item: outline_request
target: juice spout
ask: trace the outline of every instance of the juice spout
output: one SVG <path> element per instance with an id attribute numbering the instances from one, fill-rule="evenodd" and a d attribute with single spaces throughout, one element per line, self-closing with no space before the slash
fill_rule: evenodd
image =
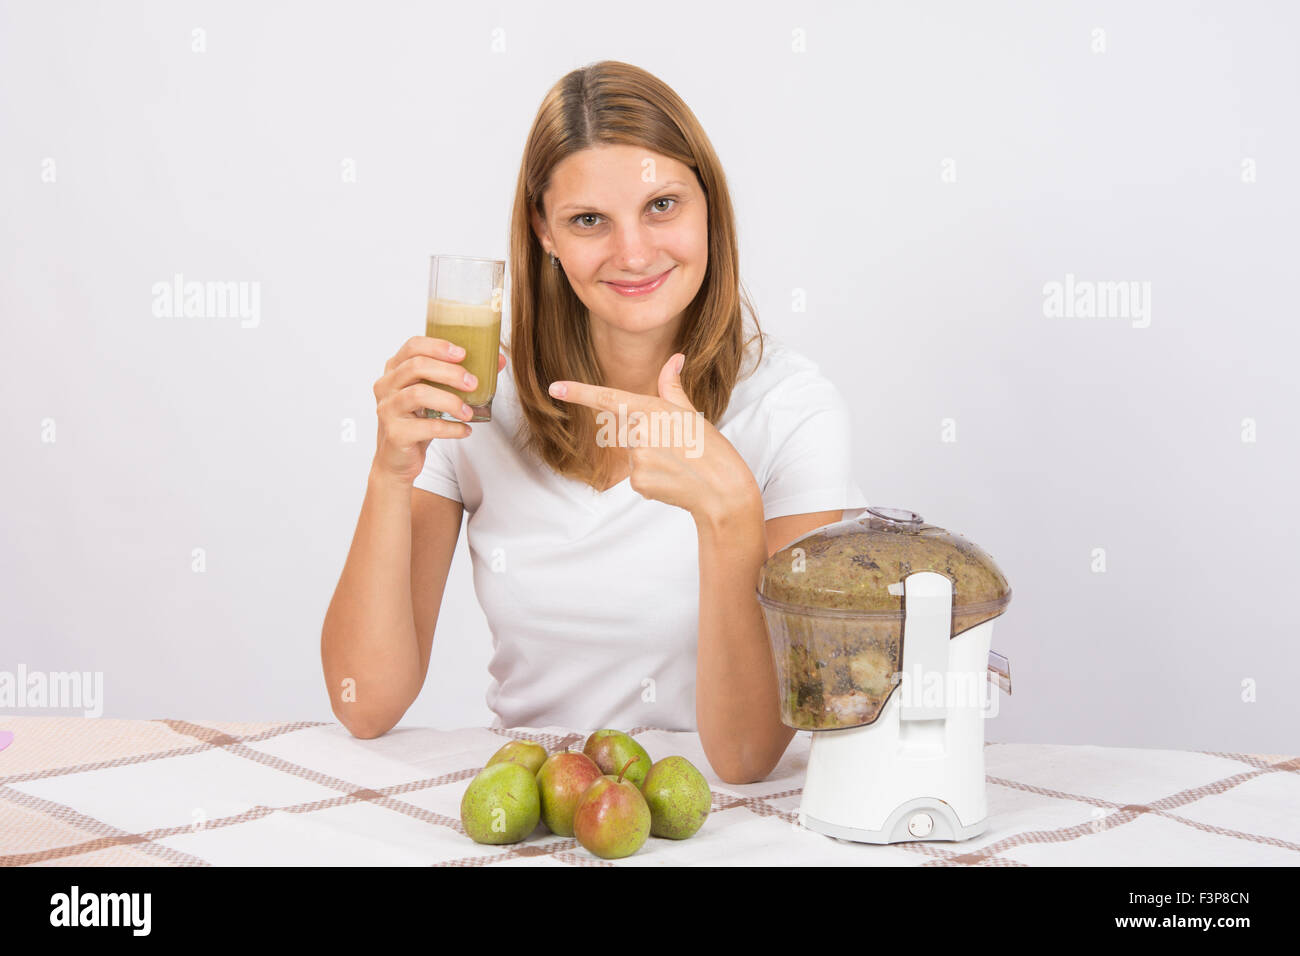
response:
<path id="1" fill-rule="evenodd" d="M 988 671 L 990 682 L 1001 689 L 1010 697 L 1012 691 L 1009 659 L 997 652 L 990 650 L 989 655 Z"/>

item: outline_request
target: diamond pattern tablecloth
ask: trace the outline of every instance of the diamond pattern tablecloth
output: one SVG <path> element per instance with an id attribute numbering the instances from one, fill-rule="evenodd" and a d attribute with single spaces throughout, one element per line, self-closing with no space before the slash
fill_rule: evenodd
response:
<path id="1" fill-rule="evenodd" d="M 689 865 L 1159 865 L 1297 865 L 1300 853 L 1300 759 L 1291 756 L 1028 744 L 989 743 L 986 750 L 990 829 L 972 841 L 871 846 L 841 842 L 800 828 L 796 821 L 810 737 L 798 733 L 778 768 L 764 782 L 743 786 L 724 784 L 712 773 L 695 734 L 644 729 L 631 731 L 654 759 L 680 753 L 705 773 L 713 789 L 713 811 L 698 835 L 682 842 L 651 838 L 633 857 L 602 861 L 570 839 L 539 830 L 524 843 L 501 847 L 478 846 L 466 837 L 459 822 L 459 801 L 468 782 L 507 739 L 537 739 L 553 751 L 582 743 L 586 733 L 565 728 L 438 730 L 400 727 L 377 739 L 360 741 L 336 723 L 246 723 L 56 718 L 0 717 L 0 809 L 0 865 L 438 865 L 442 866 Z"/>

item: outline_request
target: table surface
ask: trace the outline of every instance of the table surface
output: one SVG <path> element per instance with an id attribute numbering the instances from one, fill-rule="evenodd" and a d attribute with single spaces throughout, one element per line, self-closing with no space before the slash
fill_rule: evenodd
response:
<path id="1" fill-rule="evenodd" d="M 680 753 L 704 772 L 713 790 L 712 811 L 700 833 L 685 842 L 651 838 L 635 855 L 616 861 L 599 860 L 574 841 L 539 830 L 522 843 L 498 847 L 474 844 L 460 827 L 459 804 L 465 788 L 493 752 L 510 739 L 536 739 L 552 751 L 582 744 L 586 733 L 565 728 L 440 730 L 400 727 L 374 740 L 359 740 L 335 722 L 249 723 L 63 718 L 0 717 L 0 865 L 427 865 L 456 866 L 673 865 L 1024 866 L 1047 865 L 1298 865 L 1300 857 L 1300 759 L 1292 756 L 1007 743 L 985 745 L 990 828 L 973 840 L 876 846 L 842 842 L 800 828 L 796 820 L 810 735 L 798 733 L 777 769 L 761 783 L 735 787 L 714 776 L 695 734 L 645 729 L 631 731 L 654 759 Z"/>

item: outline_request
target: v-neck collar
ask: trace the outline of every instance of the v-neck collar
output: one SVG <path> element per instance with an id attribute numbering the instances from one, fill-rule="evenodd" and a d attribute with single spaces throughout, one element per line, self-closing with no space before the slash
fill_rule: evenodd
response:
<path id="1" fill-rule="evenodd" d="M 580 503 L 593 513 L 598 514 L 609 508 L 614 504 L 629 497 L 645 500 L 631 487 L 629 475 L 603 491 L 598 491 L 586 483 L 560 474 L 535 456 L 527 454 L 522 450 L 519 440 L 518 405 L 513 388 L 513 380 L 511 377 L 503 389 L 499 384 L 499 394 L 503 401 L 499 421 L 507 433 L 513 428 L 514 436 L 511 443 L 516 455 L 548 480 L 566 496 Z"/>
<path id="2" fill-rule="evenodd" d="M 560 484 L 569 495 L 594 513 L 605 511 L 616 503 L 631 496 L 640 497 L 630 485 L 630 475 L 603 491 L 599 491 L 582 481 L 551 472 L 553 479 Z"/>

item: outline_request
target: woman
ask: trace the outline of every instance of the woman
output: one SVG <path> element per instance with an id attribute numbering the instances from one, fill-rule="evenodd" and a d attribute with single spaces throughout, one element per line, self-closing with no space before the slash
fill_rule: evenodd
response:
<path id="1" fill-rule="evenodd" d="M 792 540 L 868 504 L 851 476 L 850 423 L 845 401 L 810 361 L 761 335 L 744 337 L 734 217 L 723 170 L 697 120 L 671 89 L 641 69 L 608 60 L 573 71 L 542 102 L 525 148 L 511 224 L 511 321 L 491 422 L 477 426 L 416 416 L 428 406 L 469 418 L 457 395 L 421 384 L 422 379 L 470 389 L 451 343 L 417 335 L 396 352 L 377 383 L 378 446 L 352 548 L 324 624 L 321 655 L 334 713 L 355 736 L 376 737 L 394 726 L 417 696 L 426 675 L 441 599 L 464 511 L 477 594 L 494 636 L 488 703 L 499 726 L 697 730 L 713 770 L 728 783 L 756 782 L 773 770 L 794 733 L 779 722 L 776 676 L 755 589 L 761 563 Z M 679 428 L 661 442 L 647 425 L 655 414 Z"/>

